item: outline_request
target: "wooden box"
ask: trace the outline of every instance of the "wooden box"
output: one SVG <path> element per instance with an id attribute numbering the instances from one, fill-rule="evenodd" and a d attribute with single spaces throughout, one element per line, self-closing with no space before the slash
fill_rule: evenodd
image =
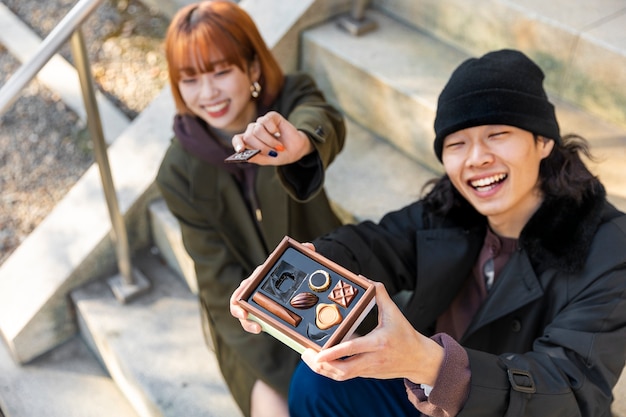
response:
<path id="1" fill-rule="evenodd" d="M 271 254 L 261 267 L 254 272 L 252 279 L 245 288 L 238 302 L 249 314 L 250 319 L 259 322 L 265 331 L 300 353 L 306 348 L 311 348 L 317 351 L 336 345 L 351 335 L 375 304 L 375 289 L 372 282 L 364 277 L 353 273 L 286 236 Z"/>

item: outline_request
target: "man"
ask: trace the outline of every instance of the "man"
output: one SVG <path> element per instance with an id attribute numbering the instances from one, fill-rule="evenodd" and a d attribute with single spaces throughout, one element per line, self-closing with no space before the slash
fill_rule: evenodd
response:
<path id="1" fill-rule="evenodd" d="M 578 136 L 561 136 L 554 110 L 543 88 L 543 71 L 520 51 L 500 50 L 463 62 L 454 72 L 438 99 L 434 148 L 446 171 L 422 200 L 385 216 L 378 225 L 370 222 L 342 227 L 312 243 L 318 252 L 354 272 L 383 283 L 376 286 L 379 324 L 372 332 L 317 353 L 307 349 L 292 380 L 289 403 L 291 416 L 456 416 L 611 416 L 612 390 L 624 366 L 626 334 L 626 216 L 606 201 L 604 187 L 588 170 L 578 154 L 587 152 L 586 142 Z M 401 313 L 389 296 L 403 290 L 413 291 L 413 296 Z M 230 309 L 248 331 L 259 332 L 259 326 L 248 321 L 241 309 Z"/>

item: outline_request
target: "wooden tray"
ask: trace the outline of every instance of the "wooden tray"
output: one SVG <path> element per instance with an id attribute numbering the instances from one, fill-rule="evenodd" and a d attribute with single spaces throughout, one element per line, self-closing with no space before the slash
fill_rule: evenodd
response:
<path id="1" fill-rule="evenodd" d="M 336 345 L 351 335 L 375 304 L 375 288 L 372 282 L 361 275 L 357 275 L 286 236 L 270 255 L 261 267 L 254 272 L 253 278 L 245 288 L 238 302 L 249 314 L 249 318 L 260 323 L 263 330 L 300 353 L 306 348 L 311 348 L 317 351 Z"/>

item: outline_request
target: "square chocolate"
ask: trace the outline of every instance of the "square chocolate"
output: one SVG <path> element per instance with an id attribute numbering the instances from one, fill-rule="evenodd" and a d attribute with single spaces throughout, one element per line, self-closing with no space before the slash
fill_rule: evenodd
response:
<path id="1" fill-rule="evenodd" d="M 270 255 L 260 268 L 255 271 L 249 284 L 244 290 L 238 302 L 249 314 L 249 318 L 260 323 L 264 331 L 270 334 L 300 353 L 306 348 L 312 348 L 317 351 L 336 345 L 351 335 L 375 304 L 374 284 L 361 275 L 357 275 L 286 236 Z"/>

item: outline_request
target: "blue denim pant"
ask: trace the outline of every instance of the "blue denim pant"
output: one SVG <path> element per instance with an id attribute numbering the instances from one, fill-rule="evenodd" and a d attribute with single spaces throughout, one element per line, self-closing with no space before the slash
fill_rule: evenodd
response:
<path id="1" fill-rule="evenodd" d="M 403 379 L 384 380 L 363 378 L 357 378 L 341 382 L 335 381 L 315 373 L 302 361 L 297 368 L 292 378 L 289 394 L 289 409 L 291 417 L 370 417 L 392 416 L 397 417 L 418 417 L 422 415 L 408 399 Z"/>

